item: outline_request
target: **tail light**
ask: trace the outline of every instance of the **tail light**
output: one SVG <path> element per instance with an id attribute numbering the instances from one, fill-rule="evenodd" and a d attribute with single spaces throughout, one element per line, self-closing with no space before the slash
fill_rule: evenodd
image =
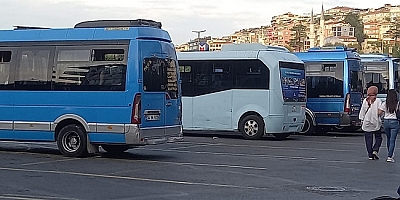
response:
<path id="1" fill-rule="evenodd" d="M 133 103 L 132 108 L 131 123 L 134 124 L 140 124 L 141 122 L 141 94 L 136 94 L 134 98 L 134 102 Z"/>
<path id="2" fill-rule="evenodd" d="M 351 112 L 351 106 L 350 99 L 350 95 L 349 93 L 347 94 L 346 95 L 344 108 L 344 112 L 350 114 Z"/>

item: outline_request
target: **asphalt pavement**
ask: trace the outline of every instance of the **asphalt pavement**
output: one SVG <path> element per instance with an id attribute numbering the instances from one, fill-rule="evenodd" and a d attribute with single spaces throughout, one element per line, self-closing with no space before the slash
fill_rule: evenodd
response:
<path id="1" fill-rule="evenodd" d="M 55 199 L 69 200 L 76 199 L 116 199 L 120 200 L 135 199 L 158 200 L 175 199 L 230 199 L 294 199 L 298 200 L 327 199 L 369 199 L 383 195 L 398 197 L 396 191 L 400 183 L 400 157 L 397 163 L 387 163 L 385 157 L 387 153 L 385 135 L 380 154 L 381 160 L 368 160 L 362 133 L 333 133 L 315 136 L 293 135 L 284 140 L 276 140 L 272 137 L 266 137 L 261 140 L 243 140 L 240 135 L 210 132 L 206 134 L 186 134 L 183 142 L 141 147 L 130 150 L 120 155 L 109 155 L 103 151 L 99 154 L 83 158 L 64 157 L 58 151 L 55 143 L 33 143 L 4 141 L 0 141 L 0 199 L 46 200 Z M 400 153 L 399 146 L 395 151 Z"/>

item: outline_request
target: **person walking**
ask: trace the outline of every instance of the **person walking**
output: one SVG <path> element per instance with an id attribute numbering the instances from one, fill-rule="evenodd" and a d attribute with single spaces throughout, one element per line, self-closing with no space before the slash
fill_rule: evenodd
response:
<path id="1" fill-rule="evenodd" d="M 362 122 L 362 129 L 365 133 L 365 142 L 369 160 L 375 160 L 379 159 L 378 153 L 382 142 L 382 136 L 380 131 L 382 122 L 379 116 L 379 108 L 382 104 L 381 100 L 377 98 L 378 88 L 375 86 L 370 86 L 367 91 L 367 98 L 364 99 L 359 114 L 359 118 Z M 375 143 L 373 143 L 373 136 L 375 136 Z"/>
<path id="2" fill-rule="evenodd" d="M 384 127 L 385 133 L 387 137 L 387 145 L 388 153 L 387 162 L 396 162 L 393 158 L 395 146 L 396 139 L 399 129 L 399 120 L 396 115 L 397 110 L 398 112 L 399 106 L 399 102 L 397 93 L 394 89 L 390 89 L 388 92 L 386 100 L 379 108 L 381 112 L 384 112 Z"/>

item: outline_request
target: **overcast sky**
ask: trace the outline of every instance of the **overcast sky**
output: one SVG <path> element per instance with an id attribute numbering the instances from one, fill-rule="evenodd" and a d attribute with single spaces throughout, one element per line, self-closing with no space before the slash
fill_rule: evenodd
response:
<path id="1" fill-rule="evenodd" d="M 311 9 L 314 9 L 314 13 L 320 13 L 322 0 L 0 0 L 0 29 L 11 29 L 15 25 L 41 26 L 48 27 L 72 27 L 78 22 L 87 20 L 110 19 L 150 19 L 162 22 L 163 28 L 169 32 L 175 44 L 181 44 L 197 37 L 193 30 L 207 30 L 201 36 L 208 36 L 219 37 L 232 34 L 235 31 L 245 28 L 251 28 L 269 25 L 272 17 L 289 12 L 296 14 L 301 14 L 310 13 Z M 325 10 L 337 6 L 344 6 L 362 8 L 377 8 L 382 6 L 386 3 L 394 5 L 400 4 L 400 0 L 323 0 Z"/>

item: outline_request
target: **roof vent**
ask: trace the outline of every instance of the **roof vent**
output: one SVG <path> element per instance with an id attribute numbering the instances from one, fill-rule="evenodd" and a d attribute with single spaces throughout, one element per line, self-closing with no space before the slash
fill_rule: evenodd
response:
<path id="1" fill-rule="evenodd" d="M 152 20 L 140 19 L 136 19 L 138 20 L 101 20 L 87 21 L 81 22 L 75 25 L 74 28 L 96 28 L 125 27 L 153 27 L 161 29 L 162 25 L 161 22 L 157 22 Z"/>
<path id="2" fill-rule="evenodd" d="M 278 46 L 269 46 L 258 43 L 249 43 L 245 44 L 227 44 L 223 45 L 221 51 L 253 51 L 262 50 L 273 51 L 290 52 L 287 48 Z"/>
<path id="3" fill-rule="evenodd" d="M 14 26 L 14 30 L 22 30 L 37 29 L 48 29 L 50 28 L 38 27 L 24 26 Z"/>
<path id="4" fill-rule="evenodd" d="M 349 48 L 341 46 L 329 46 L 325 47 L 314 47 L 309 49 L 308 52 L 312 52 L 325 51 L 342 51 L 340 52 L 347 51 L 355 52 L 358 50 L 355 48 Z"/>

